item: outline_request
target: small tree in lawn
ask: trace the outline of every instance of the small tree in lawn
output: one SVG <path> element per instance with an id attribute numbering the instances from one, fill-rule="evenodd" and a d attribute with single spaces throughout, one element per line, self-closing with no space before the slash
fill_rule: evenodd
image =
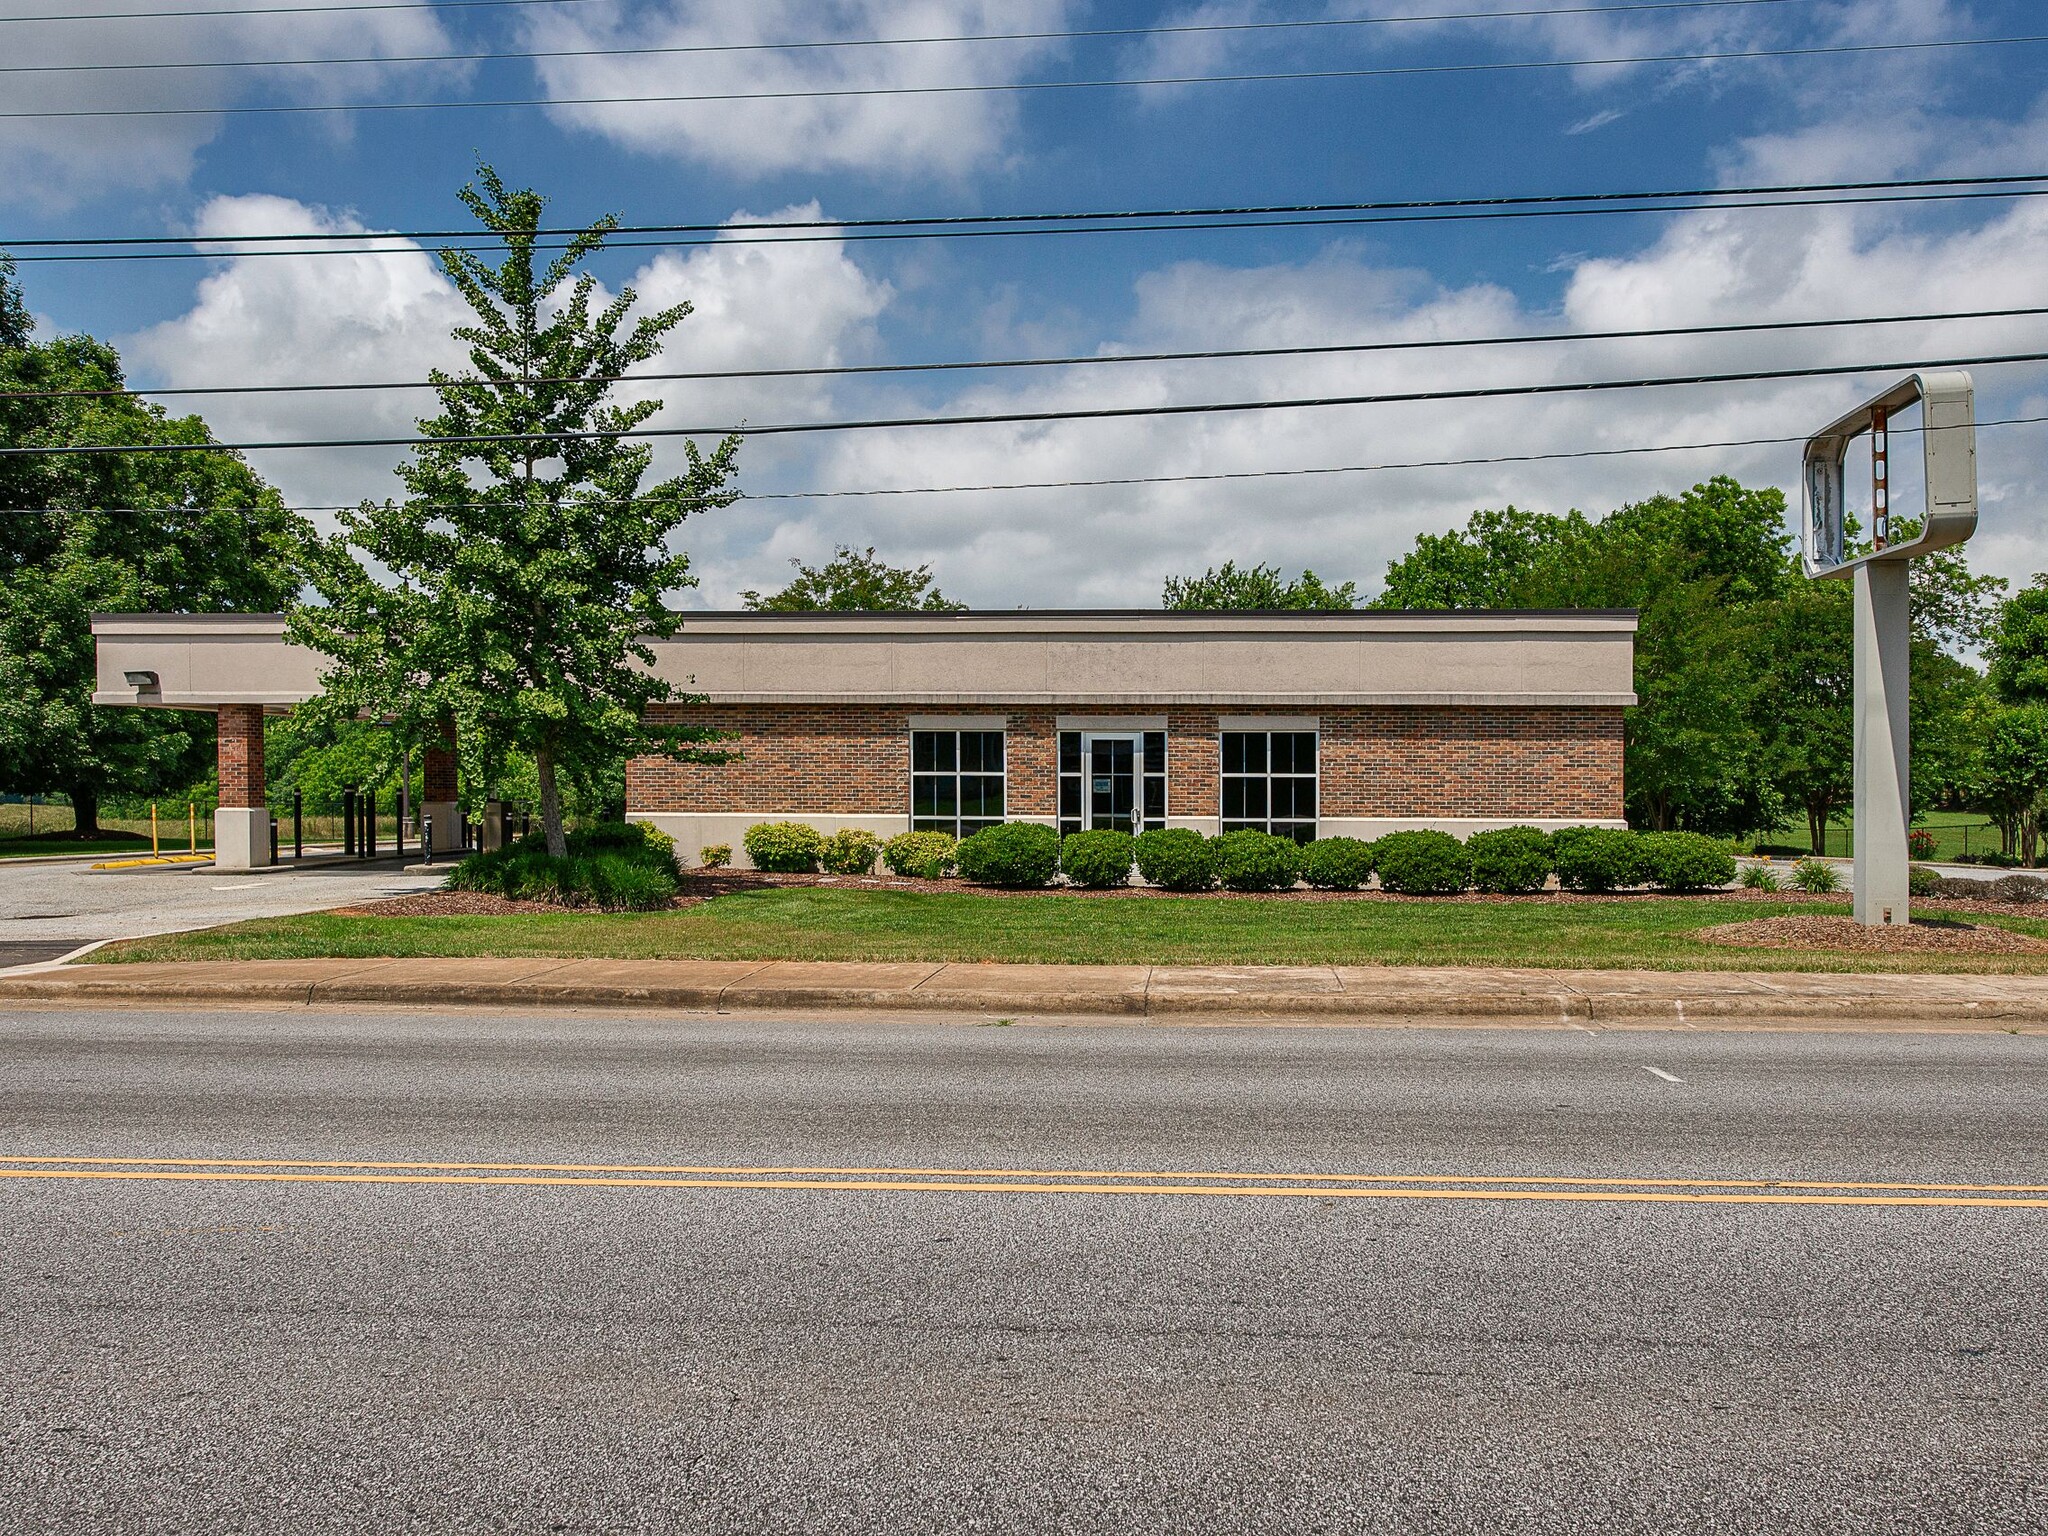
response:
<path id="1" fill-rule="evenodd" d="M 653 674 L 648 638 L 672 636 L 680 625 L 664 594 L 692 583 L 687 555 L 669 550 L 668 540 L 689 513 L 730 504 L 738 438 L 726 438 L 708 457 L 687 443 L 687 473 L 643 488 L 652 449 L 623 439 L 660 409 L 659 400 L 609 405 L 610 381 L 658 354 L 662 338 L 691 312 L 686 303 L 629 322 L 633 290 L 594 312 L 595 278 L 575 271 L 617 223 L 609 216 L 573 238 L 553 261 L 537 269 L 536 244 L 546 200 L 531 190 L 510 191 L 487 165 L 460 196 L 505 253 L 495 267 L 462 249 L 441 252 L 442 267 L 476 315 L 453 335 L 468 345 L 472 370 L 457 378 L 435 371 L 441 413 L 419 423 L 425 441 L 399 471 L 407 496 L 343 513 L 338 534 L 306 545 L 307 577 L 325 603 L 301 608 L 291 618 L 290 637 L 335 658 L 315 710 L 333 722 L 366 714 L 391 719 L 395 739 L 432 742 L 452 723 L 465 772 L 489 782 L 516 748 L 532 755 L 548 852 L 565 854 L 561 775 L 583 784 L 625 755 L 655 751 L 688 760 L 726 760 L 713 731 L 647 719 L 651 704 L 689 700 Z M 386 574 L 371 576 L 357 552 Z"/>

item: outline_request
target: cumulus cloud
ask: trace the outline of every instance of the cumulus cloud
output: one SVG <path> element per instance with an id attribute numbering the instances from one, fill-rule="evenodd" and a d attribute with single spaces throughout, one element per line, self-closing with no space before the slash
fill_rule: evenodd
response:
<path id="1" fill-rule="evenodd" d="M 541 60 L 536 68 L 549 97 L 558 99 L 820 90 L 904 90 L 920 87 L 1009 83 L 1028 77 L 1059 49 L 1051 42 L 952 43 L 766 51 L 750 46 L 778 42 L 931 37 L 1060 29 L 1075 9 L 1073 0 L 750 0 L 742 5 L 673 0 L 641 7 L 534 7 L 525 19 L 529 46 L 539 49 L 724 47 L 738 51 Z M 762 101 L 676 102 L 556 106 L 556 119 L 644 153 L 704 162 L 744 174 L 852 169 L 900 178 L 929 174 L 958 175 L 1004 155 L 1020 109 L 1015 98 L 1001 93 L 819 97 Z"/>
<path id="2" fill-rule="evenodd" d="M 948 592 L 987 606 L 1156 603 L 1163 577 L 1229 559 L 1267 561 L 1372 583 L 1417 534 L 1459 522 L 1476 506 L 1604 510 L 1721 472 L 1797 492 L 1798 442 L 1680 453 L 1320 475 L 788 504 L 752 557 L 733 549 L 734 587 L 777 578 L 781 557 L 825 553 L 834 542 L 874 543 L 902 562 L 933 562 Z M 1250 269 L 1186 263 L 1146 277 L 1113 350 L 1284 345 L 1600 329 L 2048 304 L 2048 275 L 2033 256 L 2048 233 L 2048 211 L 2027 204 L 1966 230 L 1938 234 L 1843 211 L 1688 215 L 1633 257 L 1578 261 L 1557 310 L 1533 311 L 1493 286 L 1446 287 L 1340 248 L 1312 262 Z M 1828 420 L 1890 379 L 1876 376 L 1487 401 L 863 433 L 829 441 L 816 466 L 816 484 L 839 488 L 1121 479 L 1458 459 L 1794 436 Z M 1367 393 L 1957 356 L 2048 347 L 2048 324 L 2005 323 L 1604 342 L 1189 365 L 1135 363 L 963 389 L 942 408 L 963 413 Z M 1982 449 L 1986 526 L 1975 553 L 1985 567 L 2012 577 L 2048 566 L 2048 533 L 2029 512 L 2048 494 L 2040 427 L 1986 429 Z M 2004 368 L 1980 377 L 1980 416 L 2038 414 L 2048 370 Z"/>
<path id="3" fill-rule="evenodd" d="M 461 79 L 458 66 L 368 64 L 318 70 L 114 69 L 103 66 L 348 55 L 376 57 L 446 50 L 450 39 L 431 10 L 293 12 L 319 0 L 274 0 L 283 13 L 184 17 L 171 12 L 114 20 L 16 22 L 5 29 L 10 65 L 93 65 L 92 69 L 6 75 L 9 111 L 67 111 L 81 116 L 0 119 L 0 199 L 60 209 L 109 190 L 177 183 L 190 174 L 197 152 L 218 134 L 224 120 L 211 111 L 248 99 L 311 101 L 374 95 L 396 79 Z M 35 0 L 38 15 L 102 11 L 100 0 Z M 177 109 L 181 115 L 157 117 L 102 116 L 92 113 L 140 108 Z"/>

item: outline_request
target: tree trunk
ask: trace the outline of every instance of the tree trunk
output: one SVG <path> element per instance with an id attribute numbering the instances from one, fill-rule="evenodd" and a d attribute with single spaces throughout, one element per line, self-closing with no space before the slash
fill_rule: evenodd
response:
<path id="1" fill-rule="evenodd" d="M 101 830 L 98 817 L 99 799 L 96 788 L 84 786 L 73 786 L 68 790 L 74 813 L 75 835 L 82 838 L 99 836 Z"/>
<path id="2" fill-rule="evenodd" d="M 1809 803 L 1807 810 L 1809 825 L 1810 850 L 1816 855 L 1825 854 L 1825 832 L 1827 823 L 1826 806 Z"/>
<path id="3" fill-rule="evenodd" d="M 535 755 L 536 771 L 540 793 L 543 827 L 547 851 L 552 858 L 566 856 L 566 840 L 560 795 L 551 751 L 544 747 L 537 750 Z"/>

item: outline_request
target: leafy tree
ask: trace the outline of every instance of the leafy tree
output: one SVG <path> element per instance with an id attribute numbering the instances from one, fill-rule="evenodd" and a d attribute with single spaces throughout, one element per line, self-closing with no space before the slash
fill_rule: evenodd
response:
<path id="1" fill-rule="evenodd" d="M 1516 607 L 1529 574 L 1562 544 L 1585 535 L 1591 524 L 1577 511 L 1563 517 L 1525 512 L 1511 506 L 1499 511 L 1475 511 L 1463 530 L 1419 536 L 1413 552 L 1388 566 L 1384 591 L 1369 606 L 1384 609 L 1427 610 Z"/>
<path id="2" fill-rule="evenodd" d="M 790 561 L 798 577 L 780 591 L 766 596 L 752 589 L 742 593 L 743 605 L 749 611 L 961 611 L 966 605 L 947 599 L 936 588 L 930 567 L 894 568 L 878 558 L 872 545 L 864 553 L 839 545 L 832 560 L 820 568 L 807 567 L 797 560 Z"/>
<path id="3" fill-rule="evenodd" d="M 1240 570 L 1232 560 L 1219 568 L 1210 568 L 1197 577 L 1168 577 L 1164 585 L 1163 606 L 1170 611 L 1277 611 L 1290 610 L 1345 611 L 1359 606 L 1355 582 L 1346 582 L 1332 589 L 1311 570 L 1304 570 L 1298 581 L 1284 581 L 1277 567 L 1258 565 Z"/>
<path id="4" fill-rule="evenodd" d="M 2048 703 L 2048 573 L 2042 574 L 2004 603 L 1987 635 L 1988 673 L 1992 686 L 2003 701 L 2015 704 Z"/>
<path id="5" fill-rule="evenodd" d="M 89 617 L 107 611 L 272 611 L 287 605 L 295 591 L 285 553 L 301 524 L 245 463 L 225 450 L 171 454 L 25 456 L 0 461 L 0 788 L 22 793 L 65 792 L 72 802 L 78 836 L 96 833 L 101 798 L 114 793 L 154 795 L 188 787 L 209 772 L 212 735 L 209 717 L 166 711 L 92 706 L 96 664 Z M 127 394 L 117 351 L 92 337 L 75 334 L 37 343 L 11 265 L 0 259 L 0 442 L 10 447 L 209 443 L 212 438 L 198 417 L 174 417 Z"/>
<path id="6" fill-rule="evenodd" d="M 1850 806 L 1853 794 L 1853 710 L 1852 591 L 1847 581 L 1803 581 L 1768 613 L 1759 628 L 1757 655 L 1760 689 L 1755 716 L 1764 739 L 1765 770 L 1790 804 L 1805 812 L 1812 851 L 1825 852 L 1825 828 Z"/>
<path id="7" fill-rule="evenodd" d="M 2038 862 L 2044 811 L 2048 811 L 2048 704 L 2029 704 L 1997 711 L 1984 738 L 1979 796 L 1982 807 L 2001 828 L 2007 853 L 2017 851 L 2025 864 Z"/>
<path id="8" fill-rule="evenodd" d="M 593 784 L 634 752 L 723 761 L 714 733 L 651 707 L 688 699 L 654 673 L 647 638 L 671 636 L 681 625 L 664 594 L 692 583 L 687 555 L 669 550 L 669 539 L 689 513 L 730 504 L 738 438 L 728 438 L 708 457 L 688 443 L 686 474 L 644 487 L 652 449 L 623 438 L 659 410 L 660 401 L 608 405 L 609 381 L 658 354 L 662 338 L 691 312 L 686 303 L 628 322 L 637 297 L 629 288 L 594 310 L 595 278 L 576 270 L 617 224 L 610 216 L 578 234 L 542 269 L 535 254 L 546 199 L 531 190 L 509 190 L 488 165 L 460 197 L 505 254 L 495 267 L 465 249 L 443 250 L 441 265 L 476 317 L 453 333 L 469 346 L 471 372 L 433 375 L 441 412 L 419 424 L 426 441 L 398 471 L 408 495 L 343 514 L 337 535 L 305 543 L 306 571 L 323 602 L 294 612 L 290 636 L 334 658 L 315 714 L 335 723 L 367 712 L 392 718 L 399 739 L 430 741 L 450 722 L 471 777 L 494 781 L 516 750 L 532 755 L 548 852 L 566 854 L 561 776 Z M 367 572 L 357 551 L 388 573 L 388 581 Z"/>

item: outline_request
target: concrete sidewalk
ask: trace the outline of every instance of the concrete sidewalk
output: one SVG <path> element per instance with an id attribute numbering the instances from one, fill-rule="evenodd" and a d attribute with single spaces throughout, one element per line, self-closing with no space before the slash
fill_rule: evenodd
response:
<path id="1" fill-rule="evenodd" d="M 0 978 L 0 1004 L 26 1002 L 82 1004 L 464 1006 L 665 1009 L 753 1013 L 855 1011 L 992 1017 L 1086 1017 L 1187 1022 L 1236 1020 L 1373 1025 L 1477 1023 L 1496 1026 L 1904 1027 L 1916 1029 L 2048 1032 L 2048 976 L 1881 975 L 1450 968 L 1085 966 L 757 961 L 500 959 L 437 958 L 72 965 Z"/>

